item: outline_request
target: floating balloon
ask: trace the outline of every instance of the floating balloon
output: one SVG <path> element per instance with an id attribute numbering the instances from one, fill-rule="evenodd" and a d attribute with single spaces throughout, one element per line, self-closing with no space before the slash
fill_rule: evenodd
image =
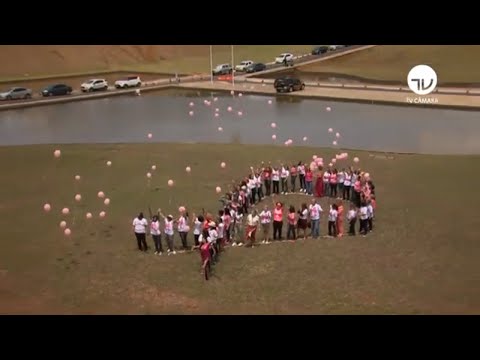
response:
<path id="1" fill-rule="evenodd" d="M 218 98 L 216 96 L 213 100 L 214 102 L 218 101 Z"/>
<path id="2" fill-rule="evenodd" d="M 75 200 L 78 202 L 81 201 L 82 197 L 80 194 L 76 194 L 75 196 Z"/>
<path id="3" fill-rule="evenodd" d="M 106 165 L 109 166 L 113 165 L 112 164 L 112 162 L 111 161 L 107 161 Z"/>
<path id="4" fill-rule="evenodd" d="M 238 116 L 242 116 L 243 114 L 243 112 L 242 111 L 238 111 Z"/>
<path id="5" fill-rule="evenodd" d="M 222 167 L 220 168 L 225 168 L 226 167 L 226 163 L 225 162 L 221 162 L 220 166 Z"/>
<path id="6" fill-rule="evenodd" d="M 272 104 L 272 100 L 268 100 L 268 104 L 271 105 Z"/>
<path id="7" fill-rule="evenodd" d="M 193 107 L 194 105 L 193 101 L 192 103 L 191 101 L 189 104 L 190 107 Z"/>
<path id="8" fill-rule="evenodd" d="M 205 105 L 208 104 L 208 100 L 205 99 L 204 102 Z"/>
<path id="9" fill-rule="evenodd" d="M 217 119 L 219 117 L 219 113 L 215 113 L 214 115 Z"/>
<path id="10" fill-rule="evenodd" d="M 184 206 L 180 206 L 178 210 L 180 212 L 185 212 L 185 210 L 186 210 Z"/>
<path id="11" fill-rule="evenodd" d="M 326 107 L 326 111 L 329 112 L 331 111 L 331 107 Z"/>
<path id="12" fill-rule="evenodd" d="M 92 217 L 92 214 L 89 212 L 86 213 L 86 218 L 89 219 L 93 218 Z"/>
<path id="13" fill-rule="evenodd" d="M 107 198 L 104 200 L 104 204 L 107 205 L 111 204 L 110 203 L 110 199 L 108 198 Z"/>
<path id="14" fill-rule="evenodd" d="M 71 234 L 71 230 L 68 228 L 67 227 L 64 231 L 64 233 L 66 236 L 70 236 Z"/>
<path id="15" fill-rule="evenodd" d="M 59 158 L 61 155 L 61 151 L 57 149 L 57 150 L 54 151 L 54 156 L 55 158 Z"/>
<path id="16" fill-rule="evenodd" d="M 303 140 L 304 142 L 308 140 L 309 139 L 305 136 L 304 135 Z"/>
<path id="17" fill-rule="evenodd" d="M 273 140 L 277 140 L 275 139 L 277 138 L 275 134 L 273 134 L 272 137 Z"/>
<path id="18" fill-rule="evenodd" d="M 187 173 L 190 173 L 191 171 L 191 169 L 188 165 L 185 170 L 186 170 Z"/>
<path id="19" fill-rule="evenodd" d="M 174 181 L 170 179 L 171 180 L 168 180 L 167 184 L 169 185 L 167 186 L 171 186 L 170 187 L 174 185 Z"/>
<path id="20" fill-rule="evenodd" d="M 99 198 L 104 198 L 105 196 L 104 192 L 103 191 L 99 191 L 97 195 Z"/>
<path id="21" fill-rule="evenodd" d="M 233 95 L 235 94 L 234 90 L 231 90 L 230 94 Z"/>
<path id="22" fill-rule="evenodd" d="M 219 108 L 215 108 L 215 112 L 219 113 L 218 112 L 221 110 Z"/>
<path id="23" fill-rule="evenodd" d="M 106 216 L 106 212 L 105 211 L 101 211 L 99 214 L 100 219 L 101 218 L 104 218 Z"/>
<path id="24" fill-rule="evenodd" d="M 45 204 L 44 204 L 43 208 L 45 212 L 49 212 L 51 209 L 51 205 L 47 203 Z"/>
<path id="25" fill-rule="evenodd" d="M 149 172 L 146 174 L 147 178 L 151 178 L 152 174 Z"/>
<path id="26" fill-rule="evenodd" d="M 154 136 L 150 133 L 147 135 L 149 139 L 150 139 Z"/>
<path id="27" fill-rule="evenodd" d="M 337 141 L 334 140 L 332 143 L 335 147 L 337 145 Z"/>
<path id="28" fill-rule="evenodd" d="M 328 130 L 329 133 L 332 133 L 333 131 L 332 127 L 331 129 L 330 127 Z"/>
<path id="29" fill-rule="evenodd" d="M 271 125 L 272 128 L 276 128 L 276 123 L 274 122 L 272 122 Z"/>
<path id="30" fill-rule="evenodd" d="M 227 111 L 230 112 L 234 109 L 230 106 L 228 106 Z"/>
<path id="31" fill-rule="evenodd" d="M 359 161 L 359 158 L 358 157 L 354 157 L 353 161 L 356 163 L 360 162 Z"/>
<path id="32" fill-rule="evenodd" d="M 244 95 L 241 93 L 239 93 L 238 96 L 241 97 Z"/>
<path id="33" fill-rule="evenodd" d="M 65 228 L 67 225 L 66 221 L 61 221 L 59 225 L 61 228 Z"/>
<path id="34" fill-rule="evenodd" d="M 75 175 L 75 180 L 79 181 L 81 179 L 80 175 Z"/>
<path id="35" fill-rule="evenodd" d="M 223 130 L 223 128 L 222 127 L 218 127 L 218 131 L 222 132 Z"/>
<path id="36" fill-rule="evenodd" d="M 62 214 L 66 215 L 69 214 L 69 209 L 67 208 L 63 208 L 62 210 Z"/>
<path id="37" fill-rule="evenodd" d="M 151 167 L 151 171 L 152 169 L 153 171 L 156 170 L 156 165 L 152 165 Z"/>
<path id="38" fill-rule="evenodd" d="M 221 191 L 221 187 L 217 186 L 216 189 L 216 193 L 220 193 Z"/>
<path id="39" fill-rule="evenodd" d="M 194 112 L 193 111 L 189 111 L 189 115 L 192 116 L 194 115 Z"/>
<path id="40" fill-rule="evenodd" d="M 337 132 L 335 136 L 338 138 L 340 138 L 340 133 Z"/>

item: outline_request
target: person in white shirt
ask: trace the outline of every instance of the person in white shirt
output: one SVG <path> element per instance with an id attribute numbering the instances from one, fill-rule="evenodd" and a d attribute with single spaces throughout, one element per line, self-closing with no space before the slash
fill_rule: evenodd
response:
<path id="1" fill-rule="evenodd" d="M 146 229 L 148 225 L 148 221 L 144 218 L 143 212 L 139 212 L 141 213 L 134 219 L 132 224 L 133 228 L 136 238 L 139 250 L 142 251 L 146 252 L 148 248 L 147 246 L 146 239 Z"/>
<path id="2" fill-rule="evenodd" d="M 343 191 L 342 196 L 344 200 L 350 200 L 351 189 L 352 183 L 352 172 L 349 170 L 344 173 L 344 180 Z"/>
<path id="3" fill-rule="evenodd" d="M 262 173 L 259 173 L 257 172 L 254 177 L 255 183 L 256 185 L 257 195 L 260 202 L 264 197 L 262 182 Z"/>
<path id="4" fill-rule="evenodd" d="M 164 221 L 164 232 L 166 239 L 168 248 L 167 252 L 169 256 L 171 254 L 175 255 L 176 251 L 174 249 L 174 223 L 173 216 L 169 214 L 166 218 L 162 213 L 160 209 L 159 208 L 159 213 L 160 215 Z"/>
<path id="5" fill-rule="evenodd" d="M 366 204 L 364 203 L 362 203 L 360 208 L 359 211 L 360 224 L 360 228 L 359 232 L 364 236 L 367 234 L 368 230 L 368 209 Z"/>
<path id="6" fill-rule="evenodd" d="M 179 217 L 176 222 L 177 224 L 177 230 L 181 239 L 182 245 L 184 250 L 188 249 L 187 237 L 188 233 L 188 215 L 185 211 L 181 211 Z"/>
<path id="7" fill-rule="evenodd" d="M 329 184 L 330 182 L 330 178 L 331 174 L 329 169 L 328 169 L 324 172 L 323 177 L 323 192 L 324 196 L 330 196 L 330 188 Z"/>
<path id="8" fill-rule="evenodd" d="M 217 258 L 219 253 L 218 234 L 217 230 L 217 226 L 215 222 L 211 221 L 208 225 L 209 226 L 208 233 L 209 237 L 206 239 L 212 244 L 213 252 L 212 256 L 213 255 L 212 259 L 215 261 Z"/>
<path id="9" fill-rule="evenodd" d="M 357 212 L 355 207 L 353 203 L 352 205 L 351 203 L 349 212 L 347 214 L 347 219 L 349 223 L 349 230 L 348 234 L 351 236 L 355 236 L 356 234 L 355 228 L 357 219 Z"/>
<path id="10" fill-rule="evenodd" d="M 305 165 L 301 162 L 299 162 L 297 167 L 297 171 L 299 176 L 300 186 L 300 192 L 306 192 L 306 187 L 305 176 L 306 172 Z"/>
<path id="11" fill-rule="evenodd" d="M 345 173 L 345 169 L 342 169 L 341 171 L 337 173 L 338 194 L 338 197 L 343 199 L 344 200 L 345 200 L 344 193 L 344 185 Z"/>
<path id="12" fill-rule="evenodd" d="M 370 233 L 373 229 L 373 224 L 374 212 L 373 207 L 370 201 L 369 201 L 367 206 L 368 224 L 368 230 Z"/>
<path id="13" fill-rule="evenodd" d="M 154 242 L 155 250 L 155 254 L 158 255 L 162 255 L 163 251 L 162 247 L 161 238 L 160 225 L 159 220 L 157 215 L 154 215 L 150 224 L 150 233 L 152 236 Z"/>
<path id="14" fill-rule="evenodd" d="M 205 220 L 203 216 L 201 215 L 197 217 L 193 214 L 194 221 L 193 222 L 193 228 L 194 228 L 193 232 L 194 236 L 194 240 L 195 246 L 199 246 L 200 245 L 199 238 L 202 232 L 202 226 Z"/>
<path id="15" fill-rule="evenodd" d="M 217 228 L 218 238 L 217 237 L 218 247 L 219 251 L 221 251 L 225 241 L 225 225 L 223 222 L 223 221 L 222 217 L 219 217 L 217 222 L 218 222 Z"/>
<path id="16" fill-rule="evenodd" d="M 271 225 L 272 218 L 272 214 L 267 205 L 265 205 L 263 210 L 260 214 L 260 220 L 262 228 L 262 232 L 263 236 L 262 243 L 269 244 L 269 232 Z"/>
<path id="17" fill-rule="evenodd" d="M 253 209 L 251 213 L 247 216 L 247 240 L 249 240 L 250 247 L 254 247 L 254 245 L 256 238 L 256 232 L 260 219 L 258 215 L 257 209 Z"/>
<path id="18" fill-rule="evenodd" d="M 312 199 L 312 203 L 309 208 L 309 212 L 311 223 L 311 234 L 312 238 L 317 239 L 320 235 L 320 215 L 323 210 L 319 204 L 317 204 L 316 199 Z"/>
<path id="19" fill-rule="evenodd" d="M 279 189 L 280 173 L 278 169 L 279 168 L 274 167 L 272 171 L 272 180 L 273 188 L 272 193 L 278 195 L 279 193 Z"/>
<path id="20" fill-rule="evenodd" d="M 235 229 L 234 233 L 232 237 L 232 246 L 243 246 L 243 213 L 238 211 L 235 211 L 234 219 L 234 229 Z"/>
<path id="21" fill-rule="evenodd" d="M 251 174 L 249 177 L 247 185 L 249 197 L 249 203 L 250 205 L 254 205 L 256 202 L 256 196 L 257 190 L 256 181 L 254 180 L 254 176 Z"/>
<path id="22" fill-rule="evenodd" d="M 336 223 L 338 215 L 338 208 L 336 204 L 334 204 L 330 206 L 330 208 L 328 218 L 328 235 L 331 237 L 336 237 L 337 235 Z"/>
<path id="23" fill-rule="evenodd" d="M 301 204 L 301 208 L 298 212 L 299 218 L 298 216 L 298 221 L 297 226 L 298 232 L 297 234 L 299 239 L 300 237 L 300 230 L 302 230 L 303 234 L 303 239 L 305 240 L 307 236 L 306 234 L 308 225 L 308 217 L 309 211 L 306 203 Z"/>
<path id="24" fill-rule="evenodd" d="M 281 183 L 281 188 L 282 194 L 287 194 L 288 192 L 288 182 L 289 172 L 288 168 L 283 165 L 282 166 L 280 171 Z"/>

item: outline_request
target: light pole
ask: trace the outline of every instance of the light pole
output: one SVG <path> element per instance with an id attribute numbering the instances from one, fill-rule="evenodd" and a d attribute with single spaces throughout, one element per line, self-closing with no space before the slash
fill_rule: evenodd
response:
<path id="1" fill-rule="evenodd" d="M 211 84 L 213 84 L 213 56 L 212 45 L 210 45 L 210 70 Z"/>
<path id="2" fill-rule="evenodd" d="M 234 47 L 235 46 L 231 45 L 231 54 L 232 70 L 232 83 L 233 87 L 235 84 L 235 80 L 234 77 L 235 79 L 234 68 Z"/>

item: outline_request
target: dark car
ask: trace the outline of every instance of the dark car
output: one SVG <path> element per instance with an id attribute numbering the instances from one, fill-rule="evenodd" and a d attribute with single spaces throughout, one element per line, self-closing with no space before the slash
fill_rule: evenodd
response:
<path id="1" fill-rule="evenodd" d="M 305 84 L 300 79 L 287 77 L 285 78 L 280 78 L 275 80 L 274 84 L 274 88 L 275 88 L 277 92 L 290 92 L 295 91 L 302 90 L 305 88 Z"/>
<path id="2" fill-rule="evenodd" d="M 251 73 L 263 71 L 267 68 L 265 64 L 261 63 L 255 63 L 250 65 L 245 69 L 246 73 Z"/>
<path id="3" fill-rule="evenodd" d="M 318 55 L 323 54 L 327 52 L 328 52 L 328 46 L 319 46 L 314 48 L 311 53 L 313 55 Z"/>
<path id="4" fill-rule="evenodd" d="M 52 96 L 67 95 L 72 93 L 72 89 L 70 86 L 63 84 L 55 84 L 53 85 L 47 86 L 46 88 L 42 90 L 42 95 L 46 97 L 47 96 Z"/>

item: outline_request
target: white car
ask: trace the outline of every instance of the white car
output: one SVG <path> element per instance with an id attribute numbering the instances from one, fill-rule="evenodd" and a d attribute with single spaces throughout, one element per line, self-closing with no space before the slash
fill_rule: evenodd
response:
<path id="1" fill-rule="evenodd" d="M 286 58 L 287 63 L 293 61 L 294 55 L 290 53 L 283 53 L 281 54 L 275 58 L 275 62 L 276 64 L 280 64 L 284 62 Z"/>
<path id="2" fill-rule="evenodd" d="M 241 61 L 241 63 L 235 67 L 235 70 L 238 71 L 242 72 L 246 71 L 246 68 L 254 63 L 254 62 L 250 60 L 245 60 L 247 61 Z"/>
<path id="3" fill-rule="evenodd" d="M 108 88 L 108 84 L 106 80 L 104 79 L 90 79 L 82 84 L 81 87 L 81 91 L 84 92 L 90 92 L 100 90 L 107 90 Z"/>
<path id="4" fill-rule="evenodd" d="M 333 51 L 346 47 L 345 45 L 330 45 L 328 49 L 329 51 Z"/>
<path id="5" fill-rule="evenodd" d="M 122 88 L 136 87 L 141 86 L 141 80 L 139 76 L 127 76 L 127 77 L 120 79 L 115 82 L 115 86 L 117 89 Z"/>
<path id="6" fill-rule="evenodd" d="M 214 76 L 221 75 L 225 75 L 230 74 L 234 71 L 232 71 L 232 66 L 229 64 L 220 64 L 214 68 L 212 72 Z"/>

